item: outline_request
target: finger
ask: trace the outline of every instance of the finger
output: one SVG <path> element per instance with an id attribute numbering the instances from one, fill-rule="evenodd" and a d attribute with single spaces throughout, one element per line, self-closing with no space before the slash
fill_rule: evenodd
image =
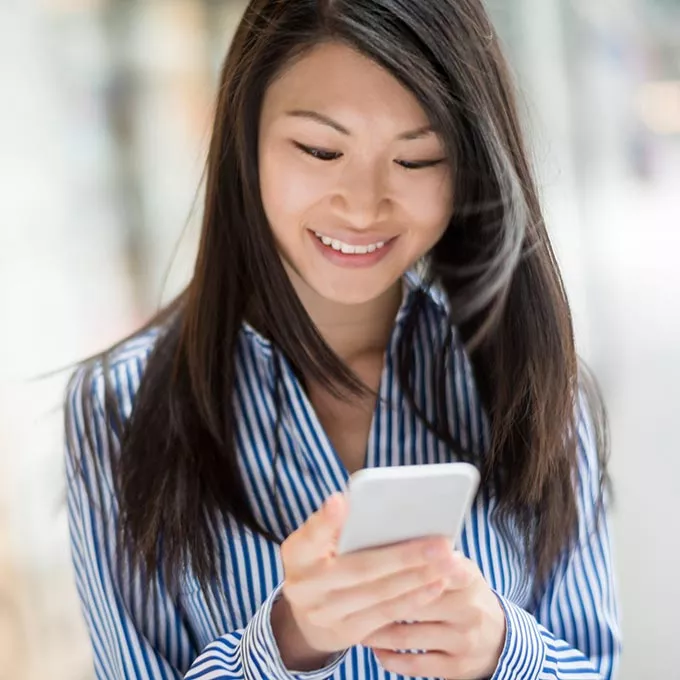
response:
<path id="1" fill-rule="evenodd" d="M 459 552 L 454 552 L 452 556 L 452 568 L 448 577 L 447 590 L 454 591 L 460 591 L 471 587 L 480 580 L 484 579 L 477 565 L 469 559 Z"/>
<path id="2" fill-rule="evenodd" d="M 377 631 L 362 641 L 362 645 L 376 649 L 380 649 L 389 651 L 396 650 L 424 650 L 430 652 L 442 652 L 451 653 L 460 649 L 460 645 L 455 642 L 460 633 L 447 624 L 441 623 L 393 623 Z"/>
<path id="3" fill-rule="evenodd" d="M 444 590 L 440 597 L 427 603 L 412 613 L 411 620 L 426 623 L 446 623 L 454 625 L 463 625 L 468 622 L 471 617 L 469 609 L 469 594 L 465 591 L 448 591 Z"/>
<path id="4" fill-rule="evenodd" d="M 319 510 L 310 517 L 300 529 L 293 534 L 289 538 L 282 546 L 282 556 L 285 561 L 294 562 L 297 569 L 303 570 L 314 565 L 321 559 L 329 554 L 332 549 L 346 518 L 347 510 L 347 503 L 342 493 L 336 493 L 329 497 Z"/>
<path id="5" fill-rule="evenodd" d="M 450 558 L 420 568 L 403 571 L 378 580 L 365 583 L 353 588 L 329 593 L 323 606 L 334 620 L 341 620 L 355 613 L 370 609 L 384 602 L 391 601 L 403 596 L 407 596 L 421 588 L 429 586 L 436 586 L 436 594 L 441 594 L 444 589 L 446 577 L 451 565 Z M 310 592 L 318 592 L 320 585 L 311 580 L 309 584 Z"/>
<path id="6" fill-rule="evenodd" d="M 334 578 L 334 588 L 341 590 L 346 590 L 365 583 L 387 578 L 403 571 L 407 571 L 425 566 L 434 563 L 438 564 L 451 559 L 452 552 L 448 540 L 440 538 L 402 542 L 389 546 L 352 553 L 339 557 Z"/>
<path id="7" fill-rule="evenodd" d="M 441 595 L 437 598 L 431 600 L 416 611 L 412 612 L 409 620 L 415 620 L 425 622 L 448 622 L 454 624 L 466 624 L 474 621 L 477 611 L 472 605 L 479 593 L 481 588 L 488 588 L 481 573 L 475 564 L 460 554 L 456 553 L 452 555 L 449 569 L 445 579 L 445 586 Z"/>
<path id="8" fill-rule="evenodd" d="M 442 652 L 431 652 L 423 654 L 403 654 L 387 650 L 376 650 L 375 654 L 380 664 L 384 669 L 400 676 L 413 677 L 439 677 L 443 678 L 464 677 L 459 671 L 459 666 L 453 658 Z"/>
<path id="9" fill-rule="evenodd" d="M 477 626 L 489 607 L 488 603 L 497 606 L 498 600 L 491 592 L 486 584 L 478 581 L 474 586 L 464 590 L 457 591 L 445 590 L 441 596 L 425 604 L 413 613 L 411 620 L 422 622 L 431 622 L 444 623 L 461 628 L 469 628 Z M 486 600 L 486 595 L 492 596 Z"/>
<path id="10" fill-rule="evenodd" d="M 417 611 L 433 600 L 441 596 L 444 582 L 438 582 L 418 589 L 396 598 L 378 603 L 372 607 L 354 613 L 345 618 L 342 622 L 343 627 L 357 632 L 357 638 L 362 638 L 379 629 L 396 621 L 403 621 L 412 619 L 413 612 Z"/>

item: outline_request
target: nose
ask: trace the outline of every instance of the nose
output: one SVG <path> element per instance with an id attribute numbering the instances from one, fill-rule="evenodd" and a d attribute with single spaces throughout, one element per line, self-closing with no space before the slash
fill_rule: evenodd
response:
<path id="1" fill-rule="evenodd" d="M 358 229 L 366 229 L 386 218 L 390 208 L 391 202 L 387 193 L 383 173 L 374 167 L 358 167 L 355 163 L 353 167 L 347 166 L 333 195 L 332 204 L 344 221 Z"/>

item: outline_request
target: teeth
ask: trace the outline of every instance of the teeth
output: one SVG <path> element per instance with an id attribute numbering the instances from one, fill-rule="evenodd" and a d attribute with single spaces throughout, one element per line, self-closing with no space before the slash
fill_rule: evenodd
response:
<path id="1" fill-rule="evenodd" d="M 363 254 L 372 253 L 386 245 L 384 241 L 376 242 L 378 243 L 362 246 L 354 246 L 326 236 L 318 232 L 314 232 L 316 237 L 325 245 L 331 247 L 336 251 L 342 252 L 344 254 Z"/>

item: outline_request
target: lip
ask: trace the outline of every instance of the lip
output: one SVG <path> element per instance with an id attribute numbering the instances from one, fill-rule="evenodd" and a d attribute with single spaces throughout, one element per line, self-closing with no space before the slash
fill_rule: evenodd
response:
<path id="1" fill-rule="evenodd" d="M 371 253 L 361 254 L 347 254 L 333 249 L 329 246 L 325 246 L 316 236 L 314 232 L 308 230 L 309 235 L 320 254 L 333 264 L 348 268 L 363 268 L 373 266 L 382 260 L 391 250 L 398 237 L 394 237 L 385 241 L 385 245 Z M 374 236 L 373 240 L 368 240 L 364 238 L 348 240 L 344 242 L 354 246 L 368 245 L 378 242 Z M 333 238 L 330 234 L 329 237 Z"/>

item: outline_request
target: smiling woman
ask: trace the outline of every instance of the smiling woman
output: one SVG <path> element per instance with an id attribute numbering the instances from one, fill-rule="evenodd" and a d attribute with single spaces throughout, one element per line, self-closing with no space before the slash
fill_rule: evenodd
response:
<path id="1" fill-rule="evenodd" d="M 333 315 L 332 302 L 342 305 L 367 303 L 394 285 L 408 268 L 437 244 L 453 215 L 451 168 L 443 140 L 432 131 L 430 121 L 414 95 L 371 59 L 340 43 L 322 43 L 291 64 L 268 90 L 264 98 L 260 125 L 259 162 L 262 202 L 284 263 L 298 295 L 313 305 L 312 296 Z M 356 248 L 368 249 L 357 258 Z M 354 269 L 348 278 L 346 267 Z"/>
<path id="2" fill-rule="evenodd" d="M 619 658 L 618 622 L 602 484 L 606 473 L 603 412 L 594 385 L 576 359 L 569 308 L 528 167 L 505 63 L 480 0 L 253 0 L 248 6 L 224 65 L 208 163 L 204 221 L 195 272 L 187 290 L 146 328 L 83 366 L 70 383 L 67 412 L 69 503 L 74 562 L 100 677 L 202 677 L 258 680 L 387 679 L 388 673 L 445 678 L 611 678 Z M 457 553 L 440 537 L 339 556 L 335 547 L 348 510 L 343 492 L 350 472 L 365 467 L 442 463 L 467 460 L 480 470 L 483 483 Z M 394 654 L 395 649 L 426 650 L 424 654 Z"/>

